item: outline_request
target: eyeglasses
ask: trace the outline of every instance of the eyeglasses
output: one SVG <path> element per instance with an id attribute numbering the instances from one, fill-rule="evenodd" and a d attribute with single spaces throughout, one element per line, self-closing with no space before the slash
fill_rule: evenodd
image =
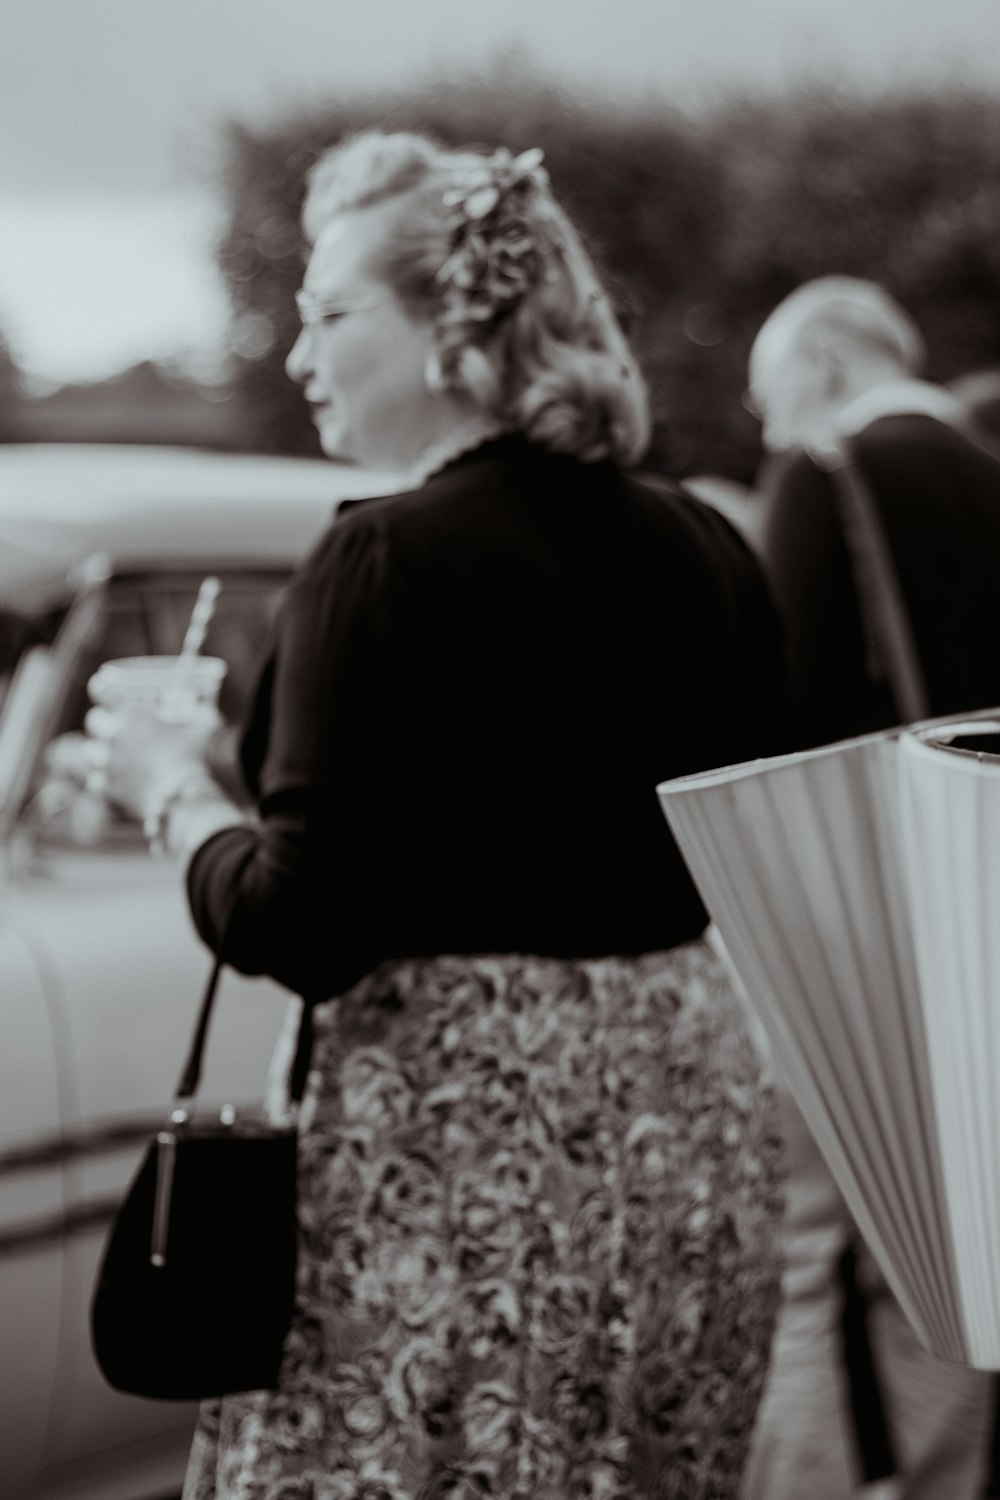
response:
<path id="1" fill-rule="evenodd" d="M 336 302 L 325 299 L 303 288 L 296 292 L 295 299 L 300 320 L 304 328 L 312 329 L 332 320 L 349 313 L 373 309 L 386 304 L 389 299 L 375 294 L 365 297 Z"/>

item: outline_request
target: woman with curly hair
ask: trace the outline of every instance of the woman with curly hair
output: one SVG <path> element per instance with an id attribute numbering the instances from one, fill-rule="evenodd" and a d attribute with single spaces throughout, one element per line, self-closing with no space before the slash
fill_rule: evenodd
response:
<path id="1" fill-rule="evenodd" d="M 659 780 L 770 751 L 780 708 L 779 640 L 755 563 L 725 522 L 674 485 L 635 476 L 650 428 L 644 383 L 591 263 L 549 186 L 539 153 L 449 151 L 415 135 L 367 133 L 331 150 L 312 171 L 303 216 L 311 251 L 298 301 L 303 329 L 288 359 L 331 458 L 399 472 L 401 492 L 345 506 L 291 584 L 242 748 L 259 817 L 245 824 L 169 726 L 121 731 L 109 771 L 113 794 L 158 825 L 186 865 L 192 914 L 211 945 L 233 912 L 226 956 L 245 972 L 273 975 L 314 1009 L 315 1045 L 301 1129 L 299 1305 L 278 1387 L 206 1404 L 192 1454 L 186 1500 L 428 1500 L 432 1497 L 670 1497 L 707 1500 L 735 1495 L 767 1358 L 775 1295 L 775 1149 L 766 1090 L 737 997 L 704 935 L 708 919 L 656 805 Z"/>

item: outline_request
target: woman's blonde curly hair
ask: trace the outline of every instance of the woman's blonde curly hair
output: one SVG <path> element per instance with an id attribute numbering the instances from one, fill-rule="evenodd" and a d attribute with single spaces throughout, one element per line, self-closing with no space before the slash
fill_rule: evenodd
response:
<path id="1" fill-rule="evenodd" d="M 329 220 L 341 213 L 398 200 L 398 209 L 380 254 L 377 270 L 412 315 L 429 319 L 436 330 L 436 352 L 427 373 L 430 385 L 464 394 L 504 427 L 519 431 L 548 448 L 590 461 L 611 458 L 625 465 L 638 463 L 649 442 L 648 396 L 642 376 L 601 284 L 572 224 L 552 196 L 538 150 L 514 158 L 504 149 L 489 154 L 444 149 L 415 133 L 366 131 L 327 151 L 311 170 L 303 212 L 304 231 L 312 243 Z"/>

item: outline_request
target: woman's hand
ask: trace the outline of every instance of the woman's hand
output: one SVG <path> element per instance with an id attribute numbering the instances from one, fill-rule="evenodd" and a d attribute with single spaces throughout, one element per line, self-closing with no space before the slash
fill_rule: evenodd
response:
<path id="1" fill-rule="evenodd" d="M 196 710 L 197 715 L 182 722 L 169 722 L 144 709 L 114 710 L 95 706 L 88 714 L 84 725 L 94 745 L 93 753 L 100 766 L 96 776 L 91 772 L 91 782 L 101 779 L 101 790 L 108 800 L 143 822 L 154 817 L 176 789 L 200 771 L 208 777 L 205 760 L 207 744 L 222 721 L 214 707 Z"/>

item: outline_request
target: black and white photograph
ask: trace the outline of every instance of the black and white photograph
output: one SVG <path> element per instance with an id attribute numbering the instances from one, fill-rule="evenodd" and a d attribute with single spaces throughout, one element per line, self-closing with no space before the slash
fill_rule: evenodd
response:
<path id="1" fill-rule="evenodd" d="M 7 0 L 0 18 L 0 1400 L 1 1500 L 979 1500 L 1000 1495 L 1000 14 L 996 0 L 420 0 Z"/>

